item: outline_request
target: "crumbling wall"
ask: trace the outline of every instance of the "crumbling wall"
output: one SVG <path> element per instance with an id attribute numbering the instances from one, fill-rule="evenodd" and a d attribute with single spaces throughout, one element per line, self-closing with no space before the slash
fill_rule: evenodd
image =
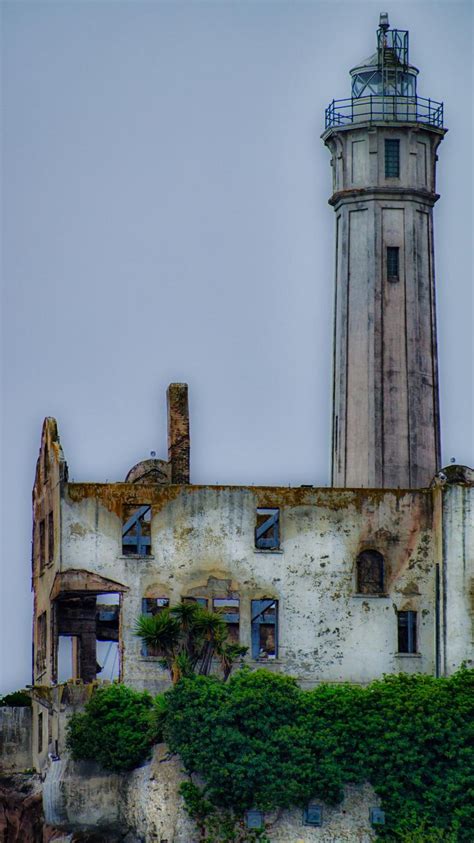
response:
<path id="1" fill-rule="evenodd" d="M 22 707 L 18 706 L 12 707 L 0 707 L 0 772 L 21 772 L 32 767 L 32 712 L 31 707 L 27 706 Z"/>

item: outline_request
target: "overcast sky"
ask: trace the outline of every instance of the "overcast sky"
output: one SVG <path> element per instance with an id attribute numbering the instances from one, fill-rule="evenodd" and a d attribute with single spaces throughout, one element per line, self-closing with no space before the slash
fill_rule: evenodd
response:
<path id="1" fill-rule="evenodd" d="M 320 140 L 327 103 L 350 94 L 348 69 L 374 51 L 379 12 L 388 10 L 392 26 L 410 29 L 411 62 L 420 68 L 419 95 L 445 101 L 445 121 L 450 130 L 439 151 L 438 188 L 442 197 L 435 210 L 435 227 L 443 457 L 474 465 L 473 421 L 472 90 L 473 3 L 469 2 L 285 2 L 51 2 L 2 2 L 3 15 L 3 331 L 2 434 L 3 530 L 0 692 L 30 682 L 32 606 L 30 588 L 31 494 L 43 417 L 56 416 L 71 479 L 97 481 L 123 480 L 128 469 L 152 450 L 166 459 L 165 388 L 170 381 L 188 381 L 190 388 L 193 483 L 329 484 L 334 230 L 329 154 Z"/>

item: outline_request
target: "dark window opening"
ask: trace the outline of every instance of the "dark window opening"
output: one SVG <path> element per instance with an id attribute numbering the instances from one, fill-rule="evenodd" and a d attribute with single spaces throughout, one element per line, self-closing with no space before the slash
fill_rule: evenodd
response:
<path id="1" fill-rule="evenodd" d="M 151 551 L 151 505 L 142 505 L 137 508 L 136 503 L 135 505 L 125 506 L 123 510 L 122 545 L 122 551 L 123 555 L 137 555 L 141 556 L 150 555 Z"/>
<path id="2" fill-rule="evenodd" d="M 153 598 L 142 598 L 142 614 L 152 617 L 160 613 L 164 610 L 169 608 L 170 602 L 168 597 L 155 597 Z M 146 657 L 151 656 L 155 657 L 159 655 L 155 647 L 148 645 L 142 641 L 141 651 L 141 655 Z"/>
<path id="3" fill-rule="evenodd" d="M 398 653 L 404 653 L 413 654 L 417 652 L 417 613 L 414 611 L 400 611 L 398 614 Z"/>
<path id="4" fill-rule="evenodd" d="M 400 177 L 400 143 L 398 139 L 385 139 L 385 177 Z"/>
<path id="5" fill-rule="evenodd" d="M 382 555 L 378 552 L 374 550 L 364 550 L 357 558 L 357 593 L 362 594 L 384 594 L 384 560 Z"/>
<path id="6" fill-rule="evenodd" d="M 397 282 L 399 279 L 399 247 L 387 247 L 386 259 L 387 267 L 387 277 L 388 281 L 393 282 Z"/>
<path id="7" fill-rule="evenodd" d="M 259 549 L 269 549 L 274 550 L 280 548 L 279 521 L 280 510 L 277 508 L 258 508 L 256 512 L 255 547 Z"/>
<path id="8" fill-rule="evenodd" d="M 38 714 L 38 753 L 42 753 L 43 749 L 43 714 L 42 712 Z"/>
<path id="9" fill-rule="evenodd" d="M 53 512 L 50 512 L 48 516 L 48 563 L 52 563 L 54 559 L 54 517 Z"/>
<path id="10" fill-rule="evenodd" d="M 39 523 L 39 560 L 40 574 L 44 570 L 46 559 L 45 538 L 46 540 L 45 531 L 45 521 L 43 518 Z"/>
<path id="11" fill-rule="evenodd" d="M 37 674 L 41 674 L 46 670 L 47 648 L 47 615 L 44 611 L 37 619 L 37 629 L 36 652 L 36 670 Z"/>
<path id="12" fill-rule="evenodd" d="M 197 603 L 201 608 L 208 609 L 208 598 L 203 597 L 185 596 L 181 598 L 183 603 Z"/>
<path id="13" fill-rule="evenodd" d="M 118 678 L 120 673 L 119 631 L 120 625 L 120 596 L 115 593 L 90 593 L 86 595 L 64 595 L 56 600 L 56 626 L 58 638 L 58 673 L 63 679 L 67 672 L 87 683 L 95 680 L 99 673 L 102 679 L 112 680 Z"/>
<path id="14" fill-rule="evenodd" d="M 278 651 L 278 603 L 275 599 L 251 600 L 251 630 L 252 658 L 256 658 L 272 659 L 277 657 Z"/>
<path id="15" fill-rule="evenodd" d="M 239 638 L 240 606 L 240 602 L 238 598 L 213 598 L 213 610 L 221 615 L 227 624 L 228 634 L 228 642 L 234 644 L 239 644 Z"/>

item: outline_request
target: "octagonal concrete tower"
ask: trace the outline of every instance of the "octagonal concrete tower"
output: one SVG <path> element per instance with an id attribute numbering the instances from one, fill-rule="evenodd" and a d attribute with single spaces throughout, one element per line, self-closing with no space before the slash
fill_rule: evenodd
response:
<path id="1" fill-rule="evenodd" d="M 336 259 L 333 398 L 332 484 L 337 487 L 415 488 L 428 486 L 440 465 L 440 447 L 433 239 L 433 207 L 436 201 L 436 150 L 445 133 L 442 104 L 417 96 L 417 69 L 409 64 L 408 32 L 389 28 L 388 15 L 381 13 L 376 52 L 351 70 L 352 97 L 332 102 L 326 110 L 326 130 L 322 136 L 332 155 L 333 193 L 329 201 L 336 213 Z"/>

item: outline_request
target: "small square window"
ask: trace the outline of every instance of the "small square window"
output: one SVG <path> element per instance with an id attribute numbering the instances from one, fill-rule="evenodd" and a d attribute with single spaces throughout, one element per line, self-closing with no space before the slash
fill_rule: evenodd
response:
<path id="1" fill-rule="evenodd" d="M 262 811 L 254 810 L 250 810 L 245 813 L 245 824 L 247 828 L 254 829 L 259 829 L 263 828 L 264 824 L 264 815 Z"/>
<path id="2" fill-rule="evenodd" d="M 322 807 L 319 805 L 310 802 L 304 810 L 303 815 L 303 824 L 308 825 L 321 827 L 323 823 L 322 818 Z"/>
<path id="3" fill-rule="evenodd" d="M 398 139 L 385 139 L 385 177 L 394 177 L 399 178 L 400 174 L 400 143 Z"/>
<path id="4" fill-rule="evenodd" d="M 414 611 L 400 611 L 397 616 L 398 624 L 398 653 L 404 653 L 413 654 L 417 652 L 417 613 Z"/>
<path id="5" fill-rule="evenodd" d="M 379 825 L 385 825 L 385 812 L 379 808 L 370 808 L 369 812 L 369 816 L 370 822 L 372 826 Z"/>
<path id="6" fill-rule="evenodd" d="M 256 549 L 265 549 L 272 550 L 279 549 L 280 545 L 279 522 L 280 509 L 276 508 L 258 508 L 256 512 L 255 545 Z"/>
<path id="7" fill-rule="evenodd" d="M 399 279 L 399 247 L 387 247 L 386 257 L 387 273 L 387 277 L 388 281 L 393 282 L 397 282 Z"/>

